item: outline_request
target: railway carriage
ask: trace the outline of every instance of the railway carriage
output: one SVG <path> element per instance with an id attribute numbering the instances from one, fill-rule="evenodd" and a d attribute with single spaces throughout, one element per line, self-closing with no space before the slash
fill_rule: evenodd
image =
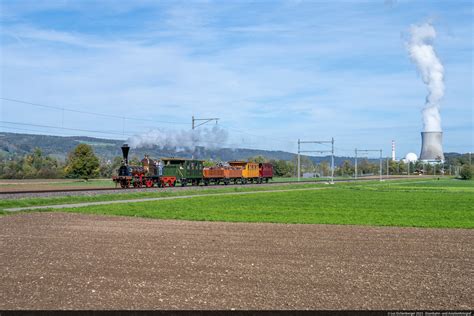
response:
<path id="1" fill-rule="evenodd" d="M 189 182 L 193 185 L 198 185 L 202 182 L 203 176 L 203 161 L 194 159 L 172 158 L 162 158 L 161 160 L 163 163 L 163 172 L 162 176 L 167 177 L 175 177 L 177 182 L 178 180 L 182 186 L 186 186 Z"/>
<path id="2" fill-rule="evenodd" d="M 243 184 L 248 183 L 260 183 L 259 178 L 260 178 L 259 171 L 259 163 L 240 161 L 232 161 L 228 164 L 234 167 L 238 167 L 242 168 L 242 176 L 243 180 L 242 182 Z"/>
<path id="3" fill-rule="evenodd" d="M 203 181 L 205 185 L 214 184 L 218 184 L 222 183 L 225 185 L 232 183 L 236 184 L 237 183 L 242 183 L 243 179 L 242 174 L 242 167 L 222 166 L 217 166 L 215 167 L 207 167 L 203 169 Z"/>
<path id="4" fill-rule="evenodd" d="M 260 180 L 261 182 L 265 181 L 267 184 L 273 177 L 273 165 L 270 163 L 260 163 L 259 166 L 259 174 Z"/>

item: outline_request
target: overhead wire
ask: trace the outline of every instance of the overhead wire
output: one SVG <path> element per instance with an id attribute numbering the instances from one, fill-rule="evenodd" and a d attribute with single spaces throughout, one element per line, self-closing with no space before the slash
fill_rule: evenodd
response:
<path id="1" fill-rule="evenodd" d="M 134 135 L 128 134 L 127 134 L 109 131 L 92 130 L 84 129 L 72 128 L 62 127 L 47 125 L 36 124 L 6 121 L 0 120 L 0 123 L 16 125 L 29 126 L 45 128 L 59 129 L 75 131 L 87 132 L 105 134 L 109 135 L 132 136 Z"/>
<path id="2" fill-rule="evenodd" d="M 24 126 L 30 126 L 43 128 L 62 129 L 60 130 L 76 131 L 106 134 L 124 136 L 132 137 L 137 134 L 126 134 L 110 132 L 106 131 L 102 131 L 83 129 L 69 128 L 61 127 L 46 125 L 26 123 L 15 122 L 5 121 L 0 121 L 0 123 L 7 124 L 19 125 Z M 194 145 L 217 145 L 226 146 L 230 149 L 238 145 L 227 142 L 211 141 L 207 141 L 203 140 L 204 141 L 194 141 Z M 0 128 L 36 132 L 43 132 L 45 131 L 34 130 L 15 127 L 0 125 Z M 242 149 L 248 149 L 263 150 L 260 148 L 254 146 L 256 145 L 251 145 L 247 144 Z M 64 136 L 83 136 L 81 135 L 63 135 Z"/>
<path id="3" fill-rule="evenodd" d="M 0 100 L 8 101 L 40 107 L 54 109 L 60 111 L 65 111 L 69 112 L 86 114 L 99 116 L 119 119 L 124 120 L 146 121 L 151 122 L 167 124 L 179 124 L 184 125 L 184 124 L 188 125 L 189 123 L 182 122 L 166 121 L 134 117 L 128 116 L 124 116 L 109 114 L 80 110 L 72 109 L 64 107 L 36 103 L 15 99 L 0 97 Z"/>
<path id="4" fill-rule="evenodd" d="M 29 129 L 14 127 L 2 125 L 0 125 L 0 128 L 11 130 L 20 131 L 25 131 L 39 133 L 43 133 L 46 131 L 39 130 Z M 77 135 L 54 132 L 52 133 L 56 134 L 51 136 L 77 136 Z"/>
<path id="5" fill-rule="evenodd" d="M 190 123 L 171 121 L 166 121 L 135 117 L 101 113 L 89 111 L 79 110 L 64 107 L 32 102 L 10 98 L 0 97 L 1 100 L 45 108 L 53 109 L 58 111 L 62 111 L 92 115 L 117 119 L 124 121 L 129 120 L 168 124 L 187 125 Z M 125 133 L 125 126 L 123 126 L 123 131 L 121 132 L 96 130 L 92 130 L 81 128 L 72 128 L 46 125 L 25 123 L 18 122 L 0 121 L 1 123 L 48 128 L 93 133 L 107 135 L 127 136 L 131 137 L 144 132 L 137 132 L 133 134 Z M 295 146 L 296 142 L 295 140 L 289 138 L 279 137 L 278 138 L 261 135 L 249 132 L 244 130 L 229 126 L 223 126 L 224 129 L 233 131 L 245 135 L 255 137 L 277 143 L 293 146 Z M 353 152 L 353 149 L 347 149 L 335 146 L 334 148 L 340 151 L 349 152 Z M 330 147 L 332 145 L 323 143 L 321 145 Z M 218 142 L 221 144 L 228 144 L 223 142 Z M 250 147 L 252 145 L 247 144 L 246 147 Z"/>
<path id="6" fill-rule="evenodd" d="M 187 125 L 190 123 L 171 121 L 166 121 L 141 118 L 108 114 L 101 113 L 74 109 L 58 106 L 32 102 L 16 99 L 10 98 L 0 97 L 0 100 L 8 101 L 18 103 L 57 110 L 58 111 L 63 111 L 75 113 L 79 113 L 93 115 L 118 119 L 124 120 L 145 121 L 149 122 L 171 124 Z M 226 126 L 224 128 L 235 131 L 235 132 L 265 139 L 275 142 L 287 144 L 294 142 L 289 140 L 285 141 L 281 139 L 272 138 L 267 136 L 259 135 L 245 131 L 235 128 Z"/>
<path id="7" fill-rule="evenodd" d="M 52 105 L 27 101 L 11 98 L 0 97 L 0 101 L 1 100 L 34 106 L 39 107 L 51 109 L 63 112 L 63 111 L 67 112 L 78 113 L 118 119 L 125 120 L 144 121 L 158 123 L 188 125 L 190 123 L 171 121 L 166 121 L 124 116 L 87 111 Z M 236 128 L 226 126 L 223 128 L 230 130 L 243 134 L 268 140 L 270 141 L 288 145 L 289 144 L 293 144 L 293 141 L 287 140 L 289 141 L 282 140 L 280 137 L 279 139 L 247 132 Z M 96 133 L 114 135 L 125 135 L 124 131 L 121 132 L 123 133 L 115 132 L 96 131 L 84 129 L 74 129 L 65 127 L 60 129 L 71 130 L 89 132 Z M 53 128 L 58 129 L 61 127 L 53 126 L 47 126 L 45 125 L 39 126 L 39 124 L 33 124 L 32 126 L 48 128 Z M 17 124 L 25 124 L 27 123 L 13 122 L 9 122 L 3 121 L 4 123 Z M 129 136 L 134 136 L 130 134 L 126 134 Z"/>

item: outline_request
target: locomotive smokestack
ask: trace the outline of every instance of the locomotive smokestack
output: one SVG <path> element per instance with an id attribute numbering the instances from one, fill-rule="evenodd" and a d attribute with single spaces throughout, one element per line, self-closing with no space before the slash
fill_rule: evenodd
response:
<path id="1" fill-rule="evenodd" d="M 128 155 L 130 148 L 128 145 L 129 144 L 123 144 L 123 146 L 121 147 L 123 155 L 124 162 L 128 165 Z"/>
<path id="2" fill-rule="evenodd" d="M 421 132 L 422 140 L 422 145 L 420 157 L 420 160 L 427 161 L 444 161 L 444 155 L 442 147 L 442 132 Z"/>

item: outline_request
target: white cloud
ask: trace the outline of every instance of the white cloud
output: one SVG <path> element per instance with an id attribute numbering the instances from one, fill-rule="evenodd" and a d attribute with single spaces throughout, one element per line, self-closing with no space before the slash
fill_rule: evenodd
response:
<path id="1" fill-rule="evenodd" d="M 314 21 L 306 19 L 302 21 L 292 18 L 293 10 L 312 5 L 304 2 L 295 6 L 290 5 L 287 12 L 268 12 L 258 19 L 254 14 L 223 23 L 226 18 L 231 17 L 234 3 L 223 8 L 206 3 L 181 8 L 177 6 L 162 8 L 160 18 L 146 23 L 146 27 L 139 32 L 106 34 L 81 33 L 37 26 L 33 24 L 13 23 L 2 30 L 3 38 L 7 37 L 2 46 L 2 96 L 49 104 L 80 108 L 84 110 L 152 118 L 156 120 L 190 122 L 191 115 L 221 117 L 222 126 L 229 129 L 230 142 L 237 143 L 243 139 L 263 148 L 294 149 L 288 139 L 338 136 L 339 145 L 352 148 L 358 137 L 366 142 L 381 143 L 395 135 L 415 133 L 414 140 L 418 141 L 419 112 L 415 111 L 423 102 L 425 91 L 405 55 L 399 26 L 384 23 L 384 17 L 371 17 L 372 24 L 362 21 L 366 17 L 362 11 L 338 13 L 336 9 Z M 467 74 L 460 70 L 454 75 L 447 59 L 447 90 L 445 102 L 455 103 L 452 108 L 466 113 L 466 78 L 473 74 L 467 70 L 461 55 L 459 65 Z M 68 116 L 68 123 L 121 131 L 123 122 L 83 116 Z M 43 113 L 16 110 L 11 104 L 3 103 L 2 114 L 12 120 L 35 121 Z M 158 127 L 151 123 L 127 122 L 127 129 L 134 133 Z M 44 119 L 58 125 L 60 114 L 48 112 Z M 230 128 L 265 136 L 271 140 L 243 134 Z M 452 117 L 447 113 L 445 119 L 447 127 Z M 453 47 L 466 44 L 451 40 Z M 116 8 L 124 13 L 135 8 Z M 450 108 L 445 106 L 443 111 L 449 112 Z M 114 3 L 101 3 L 112 7 Z"/>

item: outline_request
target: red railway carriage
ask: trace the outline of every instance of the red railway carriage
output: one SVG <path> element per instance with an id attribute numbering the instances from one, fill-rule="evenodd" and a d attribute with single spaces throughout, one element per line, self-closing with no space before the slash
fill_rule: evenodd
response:
<path id="1" fill-rule="evenodd" d="M 273 165 L 270 163 L 260 163 L 259 166 L 259 176 L 262 182 L 263 181 L 268 182 L 273 176 Z"/>

